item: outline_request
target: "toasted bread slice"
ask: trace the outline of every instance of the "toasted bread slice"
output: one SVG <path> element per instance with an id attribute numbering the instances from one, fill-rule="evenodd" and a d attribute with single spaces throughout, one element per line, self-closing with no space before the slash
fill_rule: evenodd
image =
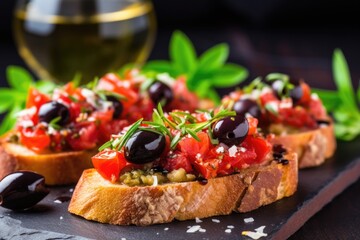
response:
<path id="1" fill-rule="evenodd" d="M 74 151 L 55 153 L 49 153 L 39 154 L 21 145 L 14 143 L 6 142 L 4 137 L 0 142 L 0 179 L 15 171 L 24 170 L 28 170 L 36 172 L 44 176 L 47 185 L 58 185 L 73 184 L 77 182 L 81 175 L 84 169 L 90 168 L 92 167 L 91 158 L 97 151 L 97 149 L 89 151 Z"/>
<path id="2" fill-rule="evenodd" d="M 298 154 L 298 164 L 299 168 L 315 167 L 324 163 L 326 159 L 331 157 L 334 153 L 336 149 L 336 141 L 334 133 L 334 127 L 332 123 L 328 125 L 320 125 L 320 127 L 314 130 L 310 130 L 302 132 L 280 136 L 275 137 L 270 139 L 271 144 L 282 144 L 285 148 L 290 149 Z"/>
<path id="3" fill-rule="evenodd" d="M 175 219 L 184 220 L 229 214 L 233 211 L 240 212 L 249 212 L 261 206 L 269 204 L 284 197 L 290 196 L 296 191 L 298 178 L 297 153 L 288 153 L 285 157 L 289 163 L 285 165 L 272 160 L 265 165 L 251 167 L 236 174 L 209 179 L 205 185 L 197 181 L 178 183 L 170 183 L 154 186 L 145 186 L 131 187 L 117 183 L 114 184 L 102 178 L 95 169 L 85 170 L 75 189 L 68 209 L 71 213 L 81 216 L 86 219 L 106 223 L 121 225 L 149 225 L 170 222 Z"/>

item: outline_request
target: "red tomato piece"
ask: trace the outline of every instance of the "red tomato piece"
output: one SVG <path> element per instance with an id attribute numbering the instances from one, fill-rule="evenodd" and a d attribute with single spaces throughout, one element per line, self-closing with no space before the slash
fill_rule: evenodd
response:
<path id="1" fill-rule="evenodd" d="M 260 97 L 260 102 L 262 106 L 264 106 L 269 102 L 274 102 L 272 101 L 279 102 L 279 99 L 271 92 L 267 92 L 263 94 Z"/>
<path id="2" fill-rule="evenodd" d="M 311 99 L 311 90 L 309 86 L 309 85 L 302 81 L 300 82 L 300 86 L 302 90 L 302 95 L 301 99 L 296 103 L 300 105 L 306 106 L 308 105 Z"/>
<path id="3" fill-rule="evenodd" d="M 174 109 L 189 110 L 187 111 L 193 112 L 197 109 L 199 100 L 196 94 L 192 92 L 189 91 L 186 85 L 186 80 L 184 77 L 180 77 L 175 81 L 172 89 L 174 94 L 174 98 L 168 106 L 166 106 L 165 110 L 170 111 Z"/>
<path id="4" fill-rule="evenodd" d="M 271 150 L 271 146 L 269 142 L 263 138 L 251 136 L 247 136 L 247 137 L 245 140 L 245 144 L 246 144 L 251 148 L 253 149 L 256 155 L 255 158 L 252 163 L 260 163 L 265 160 L 265 159 L 267 155 Z"/>
<path id="5" fill-rule="evenodd" d="M 99 128 L 99 133 L 98 137 L 99 141 L 100 144 L 104 143 L 110 139 L 112 134 L 117 134 L 121 132 L 122 131 L 124 127 L 129 126 L 130 124 L 128 120 L 112 120 L 114 121 L 106 122 L 101 122 Z"/>
<path id="6" fill-rule="evenodd" d="M 185 154 L 181 152 L 176 152 L 172 157 L 168 158 L 164 161 L 164 169 L 165 169 L 170 172 L 173 170 L 176 170 L 181 168 L 185 169 L 186 172 L 189 173 L 193 172 L 193 169 L 191 163 L 189 159 Z"/>
<path id="7" fill-rule="evenodd" d="M 93 122 L 81 122 L 76 125 L 74 130 L 73 133 L 68 135 L 66 139 L 72 149 L 77 151 L 95 148 L 97 145 L 99 141 L 98 140 L 98 129 L 95 123 Z"/>
<path id="8" fill-rule="evenodd" d="M 204 132 L 200 132 L 196 134 L 200 140 L 201 141 L 198 141 L 192 137 L 188 138 L 184 138 L 179 142 L 178 147 L 182 153 L 186 154 L 192 161 L 196 161 L 197 157 L 199 153 L 201 158 L 205 158 L 209 150 L 210 146 L 210 140 L 208 134 Z"/>
<path id="9" fill-rule="evenodd" d="M 248 125 L 249 123 L 249 128 L 248 135 L 253 135 L 257 133 L 258 119 L 251 117 L 247 117 Z"/>
<path id="10" fill-rule="evenodd" d="M 28 148 L 29 148 L 37 152 L 40 152 L 46 148 L 50 146 L 50 141 L 51 143 L 50 137 L 43 128 L 39 127 L 35 127 L 34 129 L 32 128 L 23 128 L 21 132 L 20 141 L 20 142 Z"/>
<path id="11" fill-rule="evenodd" d="M 206 161 L 198 160 L 194 162 L 194 166 L 197 171 L 206 179 L 213 178 L 217 176 L 217 174 L 219 167 L 219 160 L 217 159 L 207 159 Z"/>
<path id="12" fill-rule="evenodd" d="M 95 168 L 100 175 L 107 180 L 112 182 L 116 182 L 119 177 L 120 171 L 125 167 L 127 163 L 124 157 L 118 151 L 112 150 L 104 150 L 92 157 L 92 162 Z"/>
<path id="13" fill-rule="evenodd" d="M 50 99 L 47 95 L 40 92 L 34 88 L 30 86 L 29 90 L 26 103 L 26 108 L 30 108 L 34 106 L 38 109 L 37 110 L 44 104 L 50 101 Z"/>

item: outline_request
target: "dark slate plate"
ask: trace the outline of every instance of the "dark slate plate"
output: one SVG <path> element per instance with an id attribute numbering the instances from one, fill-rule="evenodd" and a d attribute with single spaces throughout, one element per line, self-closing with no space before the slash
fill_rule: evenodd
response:
<path id="1" fill-rule="evenodd" d="M 165 239 L 249 239 L 241 235 L 241 231 L 248 230 L 252 231 L 261 226 L 266 226 L 264 232 L 268 234 L 268 238 L 279 239 L 285 239 L 295 232 L 312 216 L 348 186 L 360 177 L 360 141 L 356 141 L 349 143 L 339 143 L 338 149 L 334 157 L 328 160 L 325 164 L 318 168 L 307 169 L 300 172 L 298 190 L 295 195 L 249 213 L 243 214 L 234 213 L 228 216 L 222 216 L 205 219 L 199 224 L 207 232 L 186 233 L 188 226 L 199 225 L 193 221 L 186 221 L 182 222 L 176 221 L 172 223 L 145 227 L 127 226 L 116 226 L 87 221 L 79 217 L 67 213 L 68 202 L 60 203 L 53 202 L 60 196 L 71 196 L 71 187 L 53 188 L 50 194 L 43 201 L 30 211 L 24 212 L 14 212 L 0 208 L 0 237 L 7 239 L 9 238 L 20 239 L 24 237 L 28 239 L 47 239 L 51 238 L 62 239 L 81 239 L 82 237 L 96 239 L 154 239 L 158 240 Z M 243 218 L 253 217 L 255 222 L 245 224 Z M 234 227 L 231 233 L 224 232 L 230 224 Z M 214 218 L 221 221 L 219 223 L 213 222 Z"/>

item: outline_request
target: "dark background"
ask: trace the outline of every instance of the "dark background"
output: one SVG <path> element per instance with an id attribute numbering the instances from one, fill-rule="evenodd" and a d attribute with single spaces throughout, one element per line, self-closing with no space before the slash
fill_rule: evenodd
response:
<path id="1" fill-rule="evenodd" d="M 359 14 L 356 2 L 347 0 L 337 1 L 314 0 L 290 1 L 282 0 L 250 1 L 228 0 L 154 0 L 158 23 L 158 30 L 156 42 L 150 58 L 155 59 L 168 59 L 168 43 L 172 32 L 176 29 L 182 30 L 190 37 L 199 53 L 220 42 L 229 43 L 231 52 L 229 61 L 243 65 L 249 69 L 251 75 L 249 79 L 275 71 L 287 73 L 298 77 L 302 77 L 313 86 L 325 88 L 334 88 L 331 69 L 332 52 L 336 48 L 342 48 L 350 66 L 353 82 L 357 87 L 360 77 L 360 27 L 357 23 Z M 350 236 L 360 236 L 360 182 L 358 181 L 307 222 L 297 233 L 293 235 L 291 239 L 346 239 Z M 12 37 L 11 26 L 11 18 L 14 0 L 0 0 L 0 86 L 6 85 L 5 76 L 5 70 L 8 65 L 25 65 L 17 53 Z"/>

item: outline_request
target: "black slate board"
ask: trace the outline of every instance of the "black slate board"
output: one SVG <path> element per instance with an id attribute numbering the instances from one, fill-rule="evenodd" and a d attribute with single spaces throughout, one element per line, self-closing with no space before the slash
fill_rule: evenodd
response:
<path id="1" fill-rule="evenodd" d="M 53 188 L 51 192 L 40 204 L 30 211 L 24 212 L 14 212 L 0 208 L 0 238 L 9 238 L 20 239 L 26 236 L 27 239 L 48 239 L 53 237 L 57 239 L 79 239 L 83 237 L 95 239 L 154 239 L 158 240 L 165 239 L 249 239 L 241 235 L 242 231 L 247 230 L 254 231 L 256 227 L 265 226 L 264 232 L 268 234 L 267 238 L 278 239 L 285 239 L 295 232 L 312 216 L 348 186 L 360 178 L 360 140 L 349 143 L 339 143 L 336 155 L 320 167 L 316 168 L 301 170 L 299 174 L 299 183 L 298 190 L 295 195 L 249 213 L 243 214 L 234 213 L 228 216 L 222 216 L 209 218 L 198 224 L 193 221 L 176 222 L 165 224 L 145 227 L 127 226 L 116 226 L 87 221 L 79 217 L 72 215 L 67 212 L 68 201 L 60 204 L 53 201 L 60 196 L 71 196 L 71 187 Z M 199 225 L 207 232 L 186 233 L 188 226 Z M 255 222 L 244 224 L 243 218 L 253 217 Z M 231 233 L 224 232 L 229 225 L 235 226 Z M 213 222 L 212 219 L 219 219 L 219 223 Z"/>

